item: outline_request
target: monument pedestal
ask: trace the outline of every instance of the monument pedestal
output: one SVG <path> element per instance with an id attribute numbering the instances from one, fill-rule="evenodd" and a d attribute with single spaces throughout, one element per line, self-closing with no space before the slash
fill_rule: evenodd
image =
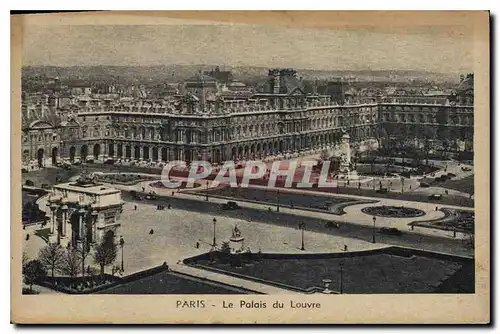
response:
<path id="1" fill-rule="evenodd" d="M 359 178 L 356 171 L 351 169 L 351 159 L 350 138 L 349 133 L 345 132 L 342 137 L 342 141 L 341 146 L 343 159 L 340 165 L 340 170 L 338 178 L 342 180 L 358 180 Z"/>
<path id="2" fill-rule="evenodd" d="M 239 253 L 243 252 L 244 248 L 244 237 L 242 237 L 240 230 L 235 226 L 232 232 L 232 236 L 229 240 L 230 244 L 231 253 L 236 254 L 234 253 Z"/>
<path id="3" fill-rule="evenodd" d="M 244 238 L 242 237 L 237 237 L 235 238 L 231 237 L 230 240 L 230 244 L 231 252 L 234 253 L 241 253 L 244 249 Z"/>

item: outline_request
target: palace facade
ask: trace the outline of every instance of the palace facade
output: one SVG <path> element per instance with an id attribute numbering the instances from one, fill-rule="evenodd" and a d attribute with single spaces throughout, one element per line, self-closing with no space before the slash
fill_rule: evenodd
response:
<path id="1" fill-rule="evenodd" d="M 269 71 L 268 79 L 254 90 L 241 89 L 242 83 L 224 83 L 224 89 L 220 91 L 218 81 L 204 73 L 188 80 L 181 94 L 158 100 L 142 98 L 96 98 L 86 95 L 51 103 L 48 107 L 37 105 L 38 110 L 23 104 L 23 132 L 22 136 L 23 162 L 35 161 L 40 166 L 52 165 L 59 159 L 78 160 L 118 158 L 158 162 L 204 159 L 216 162 L 234 159 L 251 159 L 314 152 L 339 144 L 344 131 L 349 132 L 352 142 L 357 143 L 367 139 L 379 139 L 383 145 L 389 145 L 391 141 L 405 139 L 430 140 L 451 151 L 472 151 L 474 115 L 473 98 L 473 75 L 467 75 L 451 96 L 420 96 L 415 98 L 392 96 L 369 96 L 353 98 L 338 84 L 333 83 L 319 93 L 306 93 L 302 81 L 293 69 L 274 69 Z M 51 119 L 42 116 L 40 111 L 52 115 Z"/>

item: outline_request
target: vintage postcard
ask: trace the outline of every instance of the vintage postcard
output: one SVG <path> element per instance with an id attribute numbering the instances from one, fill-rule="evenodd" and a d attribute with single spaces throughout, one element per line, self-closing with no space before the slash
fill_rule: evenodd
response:
<path id="1" fill-rule="evenodd" d="M 16 323 L 84 323 L 227 324 L 444 323 L 485 324 L 490 322 L 490 201 L 489 12 L 213 12 L 119 12 L 12 15 L 12 231 L 11 320 Z"/>

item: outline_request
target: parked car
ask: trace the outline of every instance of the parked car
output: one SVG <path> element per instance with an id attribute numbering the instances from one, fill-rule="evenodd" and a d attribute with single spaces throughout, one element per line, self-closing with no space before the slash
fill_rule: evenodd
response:
<path id="1" fill-rule="evenodd" d="M 384 227 L 379 230 L 379 233 L 383 234 L 399 236 L 403 234 L 402 233 L 399 229 L 395 228 L 388 228 Z"/>
<path id="2" fill-rule="evenodd" d="M 50 188 L 49 184 L 42 184 L 41 187 L 43 189 L 50 189 Z"/>
<path id="3" fill-rule="evenodd" d="M 471 171 L 473 170 L 469 167 L 462 167 L 461 170 L 464 171 Z"/>
<path id="4" fill-rule="evenodd" d="M 222 209 L 225 210 L 231 210 L 240 209 L 240 207 L 236 202 L 232 201 L 228 201 L 227 203 L 222 204 Z"/>
<path id="5" fill-rule="evenodd" d="M 428 183 L 424 182 L 420 182 L 420 187 L 425 188 L 431 187 L 430 186 Z"/>
<path id="6" fill-rule="evenodd" d="M 447 173 L 447 176 L 451 178 L 458 176 L 456 174 L 449 172 L 451 173 Z"/>
<path id="7" fill-rule="evenodd" d="M 116 162 L 112 159 L 108 159 L 104 161 L 103 164 L 110 165 L 112 165 Z"/>
<path id="8" fill-rule="evenodd" d="M 375 191 L 378 193 L 386 193 L 388 192 L 388 188 L 380 188 Z"/>
<path id="9" fill-rule="evenodd" d="M 157 199 L 156 195 L 152 194 L 147 194 L 145 198 L 148 200 L 155 200 Z"/>
<path id="10" fill-rule="evenodd" d="M 433 194 L 428 197 L 431 200 L 440 200 L 442 199 L 442 195 L 440 194 Z"/>

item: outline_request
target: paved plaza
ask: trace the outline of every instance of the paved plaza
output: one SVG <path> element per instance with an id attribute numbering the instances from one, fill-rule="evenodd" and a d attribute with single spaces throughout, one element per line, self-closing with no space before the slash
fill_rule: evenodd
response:
<path id="1" fill-rule="evenodd" d="M 282 289 L 185 266 L 181 263 L 183 259 L 208 252 L 212 248 L 215 218 L 215 242 L 220 246 L 223 241 L 228 241 L 234 226 L 238 226 L 245 238 L 244 247 L 254 252 L 273 253 L 328 253 L 343 252 L 345 247 L 350 251 L 366 250 L 396 245 L 418 248 L 459 255 L 470 255 L 471 250 L 465 249 L 457 239 L 466 237 L 459 233 L 454 237 L 452 232 L 419 227 L 412 230 L 407 225 L 412 222 L 443 218 L 444 212 L 435 210 L 440 204 L 407 201 L 342 194 L 324 193 L 302 189 L 279 189 L 291 199 L 296 196 L 313 198 L 320 195 L 323 200 L 331 198 L 333 202 L 368 200 L 377 202 L 351 205 L 344 208 L 345 214 L 336 216 L 332 213 L 280 206 L 280 213 L 276 215 L 276 205 L 270 203 L 247 202 L 235 199 L 243 209 L 229 212 L 217 210 L 227 199 L 210 197 L 208 203 L 205 199 L 205 181 L 201 180 L 198 190 L 181 190 L 173 194 L 171 189 L 150 187 L 155 181 L 145 181 L 132 185 L 109 185 L 125 191 L 153 191 L 163 197 L 160 201 L 176 203 L 171 209 L 157 210 L 157 201 L 136 202 L 124 191 L 123 197 L 126 202 L 121 215 L 121 234 L 125 241 L 124 251 L 125 275 L 159 265 L 166 261 L 173 270 L 218 281 L 222 283 L 233 284 L 264 293 L 287 293 Z M 398 218 L 376 217 L 376 228 L 395 227 L 404 232 L 404 237 L 377 235 L 377 243 L 372 243 L 373 217 L 360 211 L 363 208 L 382 205 L 411 207 L 424 211 L 425 215 L 413 218 Z M 24 234 L 30 234 L 30 239 L 24 241 L 24 250 L 29 259 L 37 258 L 39 249 L 45 246 L 45 242 L 34 234 L 37 225 L 26 227 Z M 297 225 L 305 220 L 307 226 L 304 235 L 305 250 L 300 250 L 302 234 Z M 338 230 L 327 230 L 324 226 L 325 221 L 345 224 Z M 46 197 L 38 201 L 41 210 L 46 211 Z M 466 210 L 472 210 L 467 207 L 444 205 L 444 207 Z M 256 192 L 270 188 L 251 185 Z M 90 255 L 86 261 L 87 265 L 95 266 Z M 118 252 L 117 262 L 122 258 Z"/>

